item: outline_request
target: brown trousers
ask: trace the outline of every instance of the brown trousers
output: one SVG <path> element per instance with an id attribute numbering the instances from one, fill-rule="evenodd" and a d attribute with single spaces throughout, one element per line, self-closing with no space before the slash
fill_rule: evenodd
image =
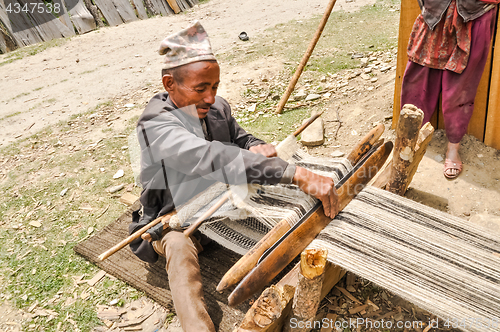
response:
<path id="1" fill-rule="evenodd" d="M 161 240 L 153 242 L 153 247 L 158 254 L 166 258 L 166 271 L 168 275 L 169 283 L 176 313 L 184 331 L 189 332 L 204 332 L 206 331 L 215 332 L 215 328 L 207 310 L 203 295 L 203 288 L 201 278 L 200 268 L 198 260 L 198 250 L 189 237 L 187 239 L 182 232 L 171 231 L 164 235 Z"/>

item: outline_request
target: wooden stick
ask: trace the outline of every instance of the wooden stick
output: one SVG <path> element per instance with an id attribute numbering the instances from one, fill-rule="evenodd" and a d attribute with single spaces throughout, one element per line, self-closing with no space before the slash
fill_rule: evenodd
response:
<path id="1" fill-rule="evenodd" d="M 321 299 L 321 291 L 325 273 L 324 275 L 327 258 L 327 250 L 323 249 L 306 249 L 301 253 L 300 270 L 298 274 L 298 283 L 295 291 L 292 308 L 292 312 L 288 320 L 291 322 L 291 318 L 300 323 L 298 327 L 293 329 L 294 332 L 303 332 L 311 330 L 306 327 L 308 322 L 312 323 L 316 315 Z M 285 324 L 283 332 L 292 332 L 292 323 Z"/>
<path id="2" fill-rule="evenodd" d="M 290 228 L 288 221 L 282 220 L 275 226 L 227 272 L 221 280 L 217 287 L 217 291 L 221 292 L 225 289 L 234 285 L 240 281 L 257 263 L 259 259 L 268 248 L 269 248 L 285 234 Z M 348 159 L 354 164 L 358 162 L 362 156 L 366 153 L 381 136 L 385 128 L 383 125 L 379 125 L 362 138 L 349 155 Z"/>
<path id="3" fill-rule="evenodd" d="M 193 223 L 184 231 L 184 235 L 187 237 L 191 236 L 202 224 L 206 219 L 210 218 L 210 216 L 214 213 L 229 199 L 231 195 L 230 190 L 223 195 L 219 201 L 208 210 Z"/>
<path id="4" fill-rule="evenodd" d="M 322 111 L 313 115 L 300 127 L 292 134 L 296 137 L 301 133 L 311 124 L 324 113 Z"/>
<path id="5" fill-rule="evenodd" d="M 385 126 L 382 124 L 378 124 L 376 127 L 369 131 L 367 135 L 356 144 L 353 148 L 351 152 L 346 158 L 352 163 L 350 164 L 355 165 L 361 158 L 364 155 L 368 152 L 376 141 L 378 141 L 381 136 L 385 130 Z"/>
<path id="6" fill-rule="evenodd" d="M 401 113 L 396 131 L 396 138 L 394 147 L 393 160 L 391 168 L 391 177 L 386 187 L 386 190 L 399 195 L 403 195 L 407 187 L 407 184 L 409 172 L 409 167 L 414 160 L 415 148 L 423 118 L 423 111 L 412 105 L 404 105 Z"/>
<path id="7" fill-rule="evenodd" d="M 163 221 L 163 222 L 168 224 L 168 221 L 172 215 L 176 214 L 176 211 L 173 211 L 165 215 L 154 220 L 129 236 L 105 252 L 98 256 L 98 258 L 101 262 L 107 258 L 123 248 L 138 238 L 149 229 Z"/>
<path id="8" fill-rule="evenodd" d="M 249 273 L 246 276 L 229 296 L 228 303 L 231 306 L 235 306 L 246 300 L 256 292 L 262 289 L 267 284 L 284 268 L 316 237 L 319 232 L 331 222 L 331 218 L 325 216 L 321 205 L 305 222 L 301 224 L 288 236 L 258 265 Z M 392 149 L 392 142 L 387 142 L 378 149 L 347 181 L 338 191 L 339 199 L 339 212 L 343 209 L 371 179 L 385 162 Z"/>
<path id="9" fill-rule="evenodd" d="M 310 43 L 308 48 L 294 74 L 285 93 L 279 103 L 276 110 L 276 114 L 282 114 L 283 109 L 295 87 L 304 69 L 307 64 L 310 57 L 321 35 L 336 2 L 336 0 L 330 0 L 330 1 L 326 9 L 319 26 L 313 38 Z"/>

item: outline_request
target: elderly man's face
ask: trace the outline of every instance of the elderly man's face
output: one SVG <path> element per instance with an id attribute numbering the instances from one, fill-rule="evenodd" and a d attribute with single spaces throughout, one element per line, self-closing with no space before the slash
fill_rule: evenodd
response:
<path id="1" fill-rule="evenodd" d="M 183 108 L 191 105 L 195 105 L 198 118 L 202 119 L 206 117 L 211 105 L 215 102 L 215 98 L 220 80 L 220 70 L 219 66 L 216 62 L 200 61 L 183 66 L 179 73 L 183 75 L 181 80 L 177 80 L 171 75 L 166 75 L 162 77 L 163 84 L 170 97 L 178 108 Z"/>

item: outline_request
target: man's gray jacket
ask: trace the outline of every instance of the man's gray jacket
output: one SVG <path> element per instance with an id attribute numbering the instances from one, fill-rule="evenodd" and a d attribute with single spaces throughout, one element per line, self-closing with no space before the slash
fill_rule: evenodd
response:
<path id="1" fill-rule="evenodd" d="M 422 15 L 425 21 L 432 30 L 441 19 L 450 4 L 452 0 L 418 0 Z M 478 0 L 456 0 L 457 4 L 457 11 L 464 20 L 466 22 L 476 19 L 480 17 L 494 6 Z"/>
<path id="2" fill-rule="evenodd" d="M 177 109 L 166 91 L 153 97 L 138 121 L 137 132 L 141 149 L 141 182 L 143 189 L 140 199 L 142 206 L 142 217 L 134 212 L 132 224 L 128 227 L 131 233 L 160 216 L 164 215 L 218 181 L 228 184 L 256 183 L 261 184 L 276 184 L 280 182 L 288 163 L 278 158 L 269 158 L 247 151 L 250 147 L 266 143 L 245 132 L 232 116 L 229 104 L 222 97 L 216 97 L 215 102 L 211 107 L 205 120 L 206 130 L 204 131 L 200 119 L 187 115 L 184 110 Z M 131 244 L 132 251 L 141 259 L 148 262 L 155 262 L 158 256 L 149 242 L 139 239 Z"/>

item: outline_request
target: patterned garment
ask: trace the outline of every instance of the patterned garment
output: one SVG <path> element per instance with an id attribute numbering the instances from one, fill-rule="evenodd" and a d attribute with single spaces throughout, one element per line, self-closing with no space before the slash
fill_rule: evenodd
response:
<path id="1" fill-rule="evenodd" d="M 168 69 L 200 61 L 212 61 L 216 59 L 212 51 L 210 42 L 207 33 L 199 21 L 194 21 L 190 26 L 185 29 L 171 35 L 167 37 L 161 42 L 159 52 L 160 55 L 165 55 L 164 65 L 163 69 Z"/>
<path id="2" fill-rule="evenodd" d="M 408 57 L 411 61 L 426 67 L 443 70 L 448 70 L 461 74 L 466 67 L 469 58 L 471 43 L 471 27 L 472 21 L 465 23 L 463 19 L 459 14 L 457 10 L 456 1 L 452 0 L 447 10 L 440 21 L 432 31 L 420 14 L 415 21 L 408 46 Z"/>

